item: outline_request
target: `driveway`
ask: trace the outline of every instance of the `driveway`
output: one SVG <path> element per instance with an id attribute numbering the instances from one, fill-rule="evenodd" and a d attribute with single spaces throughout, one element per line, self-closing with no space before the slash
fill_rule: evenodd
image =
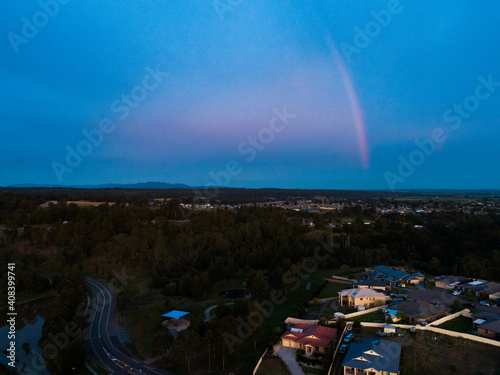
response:
<path id="1" fill-rule="evenodd" d="M 277 352 L 278 356 L 280 356 L 287 366 L 291 372 L 292 375 L 305 375 L 298 363 L 297 363 L 295 358 L 296 350 L 297 349 L 286 347 L 281 346 Z"/>

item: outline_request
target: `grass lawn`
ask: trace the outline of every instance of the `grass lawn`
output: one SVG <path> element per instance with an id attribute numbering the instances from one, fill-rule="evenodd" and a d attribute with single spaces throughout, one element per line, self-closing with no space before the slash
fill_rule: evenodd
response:
<path id="1" fill-rule="evenodd" d="M 256 375 L 286 375 L 286 373 L 283 368 L 281 364 L 278 360 L 272 359 L 264 359 L 259 367 L 257 373 L 256 371 Z"/>
<path id="2" fill-rule="evenodd" d="M 338 296 L 338 292 L 344 289 L 349 289 L 349 285 L 341 283 L 337 283 L 329 282 L 321 292 L 319 296 L 317 297 L 320 299 L 325 298 L 336 297 Z"/>
<path id="3" fill-rule="evenodd" d="M 437 326 L 437 328 L 440 328 L 463 333 L 472 333 L 473 329 L 472 319 L 462 316 L 460 316 L 456 318 L 446 322 Z"/>
<path id="4" fill-rule="evenodd" d="M 385 317 L 382 311 L 380 310 L 379 310 L 374 312 L 358 316 L 351 318 L 347 319 L 350 321 L 370 322 L 379 323 L 384 323 L 385 321 Z"/>

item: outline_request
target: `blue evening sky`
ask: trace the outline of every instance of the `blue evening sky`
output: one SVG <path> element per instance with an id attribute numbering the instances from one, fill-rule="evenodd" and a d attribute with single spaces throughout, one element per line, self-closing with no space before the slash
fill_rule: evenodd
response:
<path id="1" fill-rule="evenodd" d="M 500 188 L 500 21 L 500 4 L 460 0 L 384 1 L 339 0 L 317 1 L 185 0 L 181 1 L 137 0 L 107 1 L 46 0 L 25 2 L 4 0 L 0 14 L 0 186 L 24 183 L 71 185 L 160 181 L 198 186 L 214 184 L 236 187 L 320 188 L 341 189 Z"/>

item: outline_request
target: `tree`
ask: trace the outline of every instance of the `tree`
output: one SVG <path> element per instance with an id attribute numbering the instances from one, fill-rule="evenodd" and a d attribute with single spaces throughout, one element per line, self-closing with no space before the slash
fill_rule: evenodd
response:
<path id="1" fill-rule="evenodd" d="M 353 328 L 356 332 L 361 333 L 362 331 L 362 326 L 360 322 L 361 321 L 355 321 L 353 324 Z"/>
<path id="2" fill-rule="evenodd" d="M 197 333 L 193 331 L 184 331 L 175 342 L 173 351 L 177 357 L 182 359 L 186 363 L 188 373 L 191 369 L 191 363 L 192 359 L 196 356 L 197 351 L 201 343 L 201 339 Z"/>
<path id="3" fill-rule="evenodd" d="M 398 311 L 396 315 L 397 318 L 401 323 L 406 322 L 408 318 L 407 317 L 406 313 L 403 311 Z"/>
<path id="4" fill-rule="evenodd" d="M 127 306 L 130 302 L 131 301 L 130 296 L 125 292 L 123 291 L 119 293 L 116 300 L 116 307 L 122 314 L 123 315 L 125 311 Z"/>
<path id="5" fill-rule="evenodd" d="M 83 366 L 86 356 L 87 352 L 87 348 L 84 339 L 80 336 L 70 342 L 62 351 L 58 358 L 59 362 L 59 368 L 62 374 L 68 374 L 77 372 L 79 368 Z"/>
<path id="6" fill-rule="evenodd" d="M 349 265 L 345 264 L 342 264 L 340 268 L 340 269 L 342 273 L 343 274 L 347 274 L 350 270 L 350 269 Z"/>
<path id="7" fill-rule="evenodd" d="M 205 333 L 203 340 L 203 343 L 206 348 L 207 346 L 208 352 L 208 371 L 211 372 L 211 351 L 213 343 L 214 335 L 212 330 L 207 330 Z"/>
<path id="8" fill-rule="evenodd" d="M 313 303 L 316 309 L 317 311 L 318 309 L 318 301 L 319 301 L 317 297 L 314 297 L 313 299 Z"/>
<path id="9" fill-rule="evenodd" d="M 457 299 L 455 299 L 451 306 L 452 311 L 455 312 L 459 311 L 460 310 L 462 306 L 459 300 Z"/>
<path id="10" fill-rule="evenodd" d="M 283 329 L 280 327 L 274 327 L 272 332 L 271 334 L 270 341 L 272 345 L 273 345 L 277 344 L 280 340 L 281 336 L 283 333 Z"/>
<path id="11" fill-rule="evenodd" d="M 156 355 L 155 356 L 164 354 L 171 348 L 173 343 L 174 343 L 174 339 L 173 337 L 168 330 L 162 329 L 160 333 L 154 336 L 152 340 L 152 345 L 153 355 Z"/>
<path id="12" fill-rule="evenodd" d="M 229 315 L 219 320 L 215 334 L 215 340 L 219 349 L 220 349 L 223 370 L 225 371 L 226 362 L 227 356 L 227 350 L 229 350 L 229 356 L 234 350 L 234 346 L 238 341 L 232 342 L 232 338 L 233 339 L 237 337 L 235 336 L 238 323 L 232 315 Z"/>
<path id="13" fill-rule="evenodd" d="M 57 258 L 53 257 L 52 257 L 47 260 L 41 264 L 40 271 L 41 276 L 45 278 L 49 283 L 51 288 L 52 288 L 55 278 L 60 271 L 61 269 L 61 263 Z"/>

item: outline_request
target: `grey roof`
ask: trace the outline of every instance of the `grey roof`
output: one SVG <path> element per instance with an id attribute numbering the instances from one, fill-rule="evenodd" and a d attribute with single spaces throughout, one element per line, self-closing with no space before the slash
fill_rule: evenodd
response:
<path id="1" fill-rule="evenodd" d="M 490 295 L 493 294 L 500 292 L 500 284 L 495 282 L 487 282 L 484 284 L 483 292 L 484 292 Z"/>
<path id="2" fill-rule="evenodd" d="M 500 320 L 495 321 L 481 324 L 480 327 L 480 328 L 484 329 L 498 333 L 500 333 Z"/>
<path id="3" fill-rule="evenodd" d="M 400 279 L 408 275 L 406 271 L 396 270 L 389 267 L 382 265 L 380 265 L 376 267 L 375 266 L 375 270 L 381 272 L 397 279 Z"/>
<path id="4" fill-rule="evenodd" d="M 424 277 L 425 279 L 425 275 L 419 272 L 414 272 L 416 273 L 413 273 L 402 278 L 405 280 L 409 280 L 414 277 Z"/>
<path id="5" fill-rule="evenodd" d="M 364 338 L 361 343 L 352 343 L 341 365 L 365 370 L 372 368 L 378 371 L 386 371 L 395 373 L 399 373 L 399 366 L 401 351 L 401 344 L 387 340 L 377 339 L 372 339 Z"/>
<path id="6" fill-rule="evenodd" d="M 352 284 L 354 285 L 373 286 L 377 286 L 384 287 L 386 286 L 385 282 L 377 280 L 367 279 L 366 279 L 359 282 Z"/>
<path id="7" fill-rule="evenodd" d="M 500 315 L 498 314 L 486 311 L 476 311 L 478 312 L 474 312 L 472 315 L 474 319 L 483 319 L 489 322 L 500 320 Z"/>
<path id="8" fill-rule="evenodd" d="M 405 302 L 398 305 L 394 307 L 399 311 L 404 311 L 408 317 L 412 317 L 418 319 L 428 319 L 441 314 L 445 312 L 449 312 L 451 310 L 442 304 L 437 306 L 427 302 L 420 300 L 415 301 Z"/>
<path id="9" fill-rule="evenodd" d="M 386 274 L 375 270 L 368 273 L 368 277 L 372 279 L 381 280 L 382 280 L 386 282 L 396 282 L 399 280 Z"/>
<path id="10" fill-rule="evenodd" d="M 435 278 L 435 281 L 440 281 L 448 285 L 449 285 L 456 282 L 461 282 L 466 280 L 468 279 L 462 276 L 446 275 L 442 275 Z"/>

